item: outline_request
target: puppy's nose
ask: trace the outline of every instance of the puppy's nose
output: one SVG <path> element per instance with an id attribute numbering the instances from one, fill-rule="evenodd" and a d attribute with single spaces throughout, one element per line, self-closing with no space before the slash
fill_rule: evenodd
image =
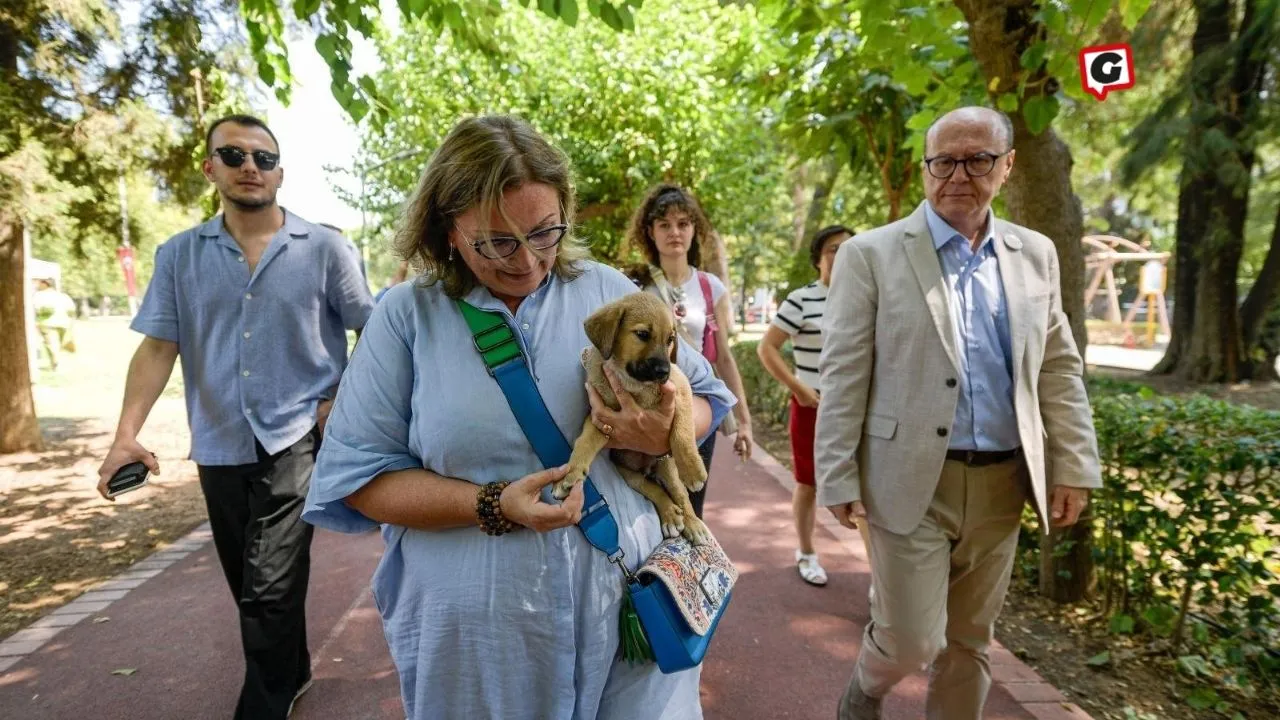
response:
<path id="1" fill-rule="evenodd" d="M 664 358 L 652 358 L 649 362 L 652 375 L 658 382 L 664 382 L 670 377 L 670 362 Z"/>

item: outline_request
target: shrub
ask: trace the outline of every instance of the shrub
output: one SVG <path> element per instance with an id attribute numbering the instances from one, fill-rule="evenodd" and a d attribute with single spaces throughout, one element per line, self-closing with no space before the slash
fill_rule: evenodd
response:
<path id="1" fill-rule="evenodd" d="M 732 350 L 740 372 L 750 408 L 753 414 L 778 424 L 786 424 L 788 415 L 790 391 L 766 371 L 757 354 L 758 341 L 744 341 L 733 344 Z M 784 344 L 782 351 L 783 356 L 789 364 L 792 358 L 790 344 Z"/>

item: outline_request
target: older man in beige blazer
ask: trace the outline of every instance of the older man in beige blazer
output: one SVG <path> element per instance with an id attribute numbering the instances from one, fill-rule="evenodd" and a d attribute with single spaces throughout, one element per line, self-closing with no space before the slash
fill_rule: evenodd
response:
<path id="1" fill-rule="evenodd" d="M 1074 524 L 1100 478 L 1096 441 L 1082 376 L 1083 364 L 1061 304 L 1058 262 L 1054 244 L 1042 234 L 995 218 L 990 205 L 1013 168 L 1012 127 L 1005 115 L 985 108 L 961 108 L 939 119 L 928 131 L 924 164 L 926 202 L 907 218 L 853 237 L 838 250 L 827 304 L 816 439 L 818 498 L 848 528 L 868 521 L 874 594 L 857 666 L 837 712 L 841 720 L 880 718 L 880 700 L 904 677 L 932 663 L 926 714 L 932 720 L 978 720 L 991 682 L 986 650 L 1007 591 L 1024 504 L 1031 499 L 1041 518 L 1058 527 Z"/>

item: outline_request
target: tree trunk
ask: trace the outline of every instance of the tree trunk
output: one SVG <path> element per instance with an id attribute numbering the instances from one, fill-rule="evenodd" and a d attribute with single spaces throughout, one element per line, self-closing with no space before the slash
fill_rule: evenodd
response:
<path id="1" fill-rule="evenodd" d="M 24 256 L 23 227 L 21 221 L 8 210 L 0 208 L 0 336 L 8 340 L 0 346 L 0 415 L 4 420 L 0 425 L 0 454 L 42 449 L 41 436 L 34 405 L 29 361 L 24 296 Z"/>
<path id="2" fill-rule="evenodd" d="M 1240 310 L 1240 323 L 1243 346 L 1250 361 L 1249 376 L 1256 378 L 1258 369 L 1266 370 L 1265 360 L 1260 367 L 1253 361 L 1255 354 L 1259 349 L 1259 340 L 1267 315 L 1272 309 L 1280 292 L 1280 207 L 1278 207 L 1269 249 L 1258 275 Z M 1274 374 L 1274 366 L 1270 374 Z"/>
<path id="3" fill-rule="evenodd" d="M 1079 352 L 1083 358 L 1087 344 L 1083 298 L 1085 286 L 1084 260 L 1081 242 L 1083 231 L 1082 204 L 1074 192 L 1071 181 L 1072 156 L 1066 144 L 1049 128 L 1037 135 L 1030 132 L 1021 113 L 1012 115 L 1016 164 L 1004 191 L 1005 204 L 1012 221 L 1048 236 L 1056 246 L 1060 269 L 1062 301 Z M 1034 20 L 1039 4 L 1036 0 L 954 0 L 969 24 L 970 48 L 988 80 L 999 78 L 999 89 L 1006 91 L 1016 86 L 1017 78 L 1025 72 L 1021 66 L 1022 53 L 1044 35 L 1046 29 Z M 1062 552 L 1042 551 L 1042 593 L 1060 602 L 1079 601 L 1086 593 L 1093 577 L 1091 521 L 1084 516 L 1074 527 L 1054 531 L 1046 541 L 1050 548 L 1069 542 Z M 1028 97 L 1040 91 L 1042 71 L 1035 71 L 1029 79 Z"/>
<path id="4" fill-rule="evenodd" d="M 808 210 L 806 196 L 808 188 L 807 182 L 808 170 L 808 163 L 799 163 L 792 175 L 792 252 L 797 251 L 805 245 L 805 225 Z"/>
<path id="5" fill-rule="evenodd" d="M 803 238 L 797 246 L 795 251 L 805 253 L 807 258 L 807 249 L 810 240 L 822 226 L 831 192 L 843 167 L 840 157 L 834 153 L 829 153 L 822 161 L 821 166 L 814 183 L 812 197 L 807 210 L 803 228 Z"/>
<path id="6" fill-rule="evenodd" d="M 1187 156 L 1189 152 L 1184 149 L 1184 163 L 1180 175 L 1180 187 L 1175 235 L 1173 296 L 1174 300 L 1170 342 L 1163 357 L 1152 370 L 1151 374 L 1172 374 L 1180 364 L 1182 357 L 1190 355 L 1189 344 L 1192 337 L 1197 306 L 1197 286 L 1199 274 L 1199 246 L 1208 229 L 1208 194 L 1205 188 L 1209 181 Z M 1186 141 L 1187 149 L 1199 142 L 1199 129 L 1192 127 Z"/>
<path id="7" fill-rule="evenodd" d="M 1244 0 L 1238 33 L 1232 38 L 1232 19 L 1238 13 L 1231 0 L 1197 0 L 1197 23 L 1192 42 L 1190 125 L 1184 156 L 1184 182 L 1180 200 L 1178 236 L 1180 260 L 1196 257 L 1194 282 L 1183 288 L 1183 272 L 1179 272 L 1175 318 L 1186 314 L 1181 300 L 1189 290 L 1195 293 L 1194 310 L 1174 326 L 1176 340 L 1156 370 L 1196 382 L 1235 382 L 1247 368 L 1236 279 L 1244 246 L 1244 233 L 1259 124 L 1262 90 L 1269 50 L 1277 35 L 1269 15 L 1259 18 L 1256 0 Z M 1183 201 L 1197 203 L 1184 214 Z M 1194 224 L 1183 229 L 1184 217 Z"/>

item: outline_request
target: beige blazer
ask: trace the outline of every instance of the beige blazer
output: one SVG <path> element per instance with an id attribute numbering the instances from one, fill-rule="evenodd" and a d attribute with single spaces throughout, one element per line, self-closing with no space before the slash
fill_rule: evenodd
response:
<path id="1" fill-rule="evenodd" d="M 908 534 L 922 521 L 940 478 L 959 395 L 957 350 L 945 283 L 922 203 L 909 217 L 856 236 L 842 245 L 836 257 L 824 318 L 824 344 L 820 359 L 820 396 L 815 445 L 818 503 L 827 506 L 862 500 L 873 523 L 895 533 Z M 1044 519 L 1052 485 L 1092 488 L 1101 487 L 1100 468 L 1091 412 L 1082 377 L 1083 364 L 1062 308 L 1057 255 L 1052 241 L 1035 231 L 996 219 L 994 243 L 1009 311 L 1014 393 L 1018 430 L 1030 474 L 1036 509 Z"/>

